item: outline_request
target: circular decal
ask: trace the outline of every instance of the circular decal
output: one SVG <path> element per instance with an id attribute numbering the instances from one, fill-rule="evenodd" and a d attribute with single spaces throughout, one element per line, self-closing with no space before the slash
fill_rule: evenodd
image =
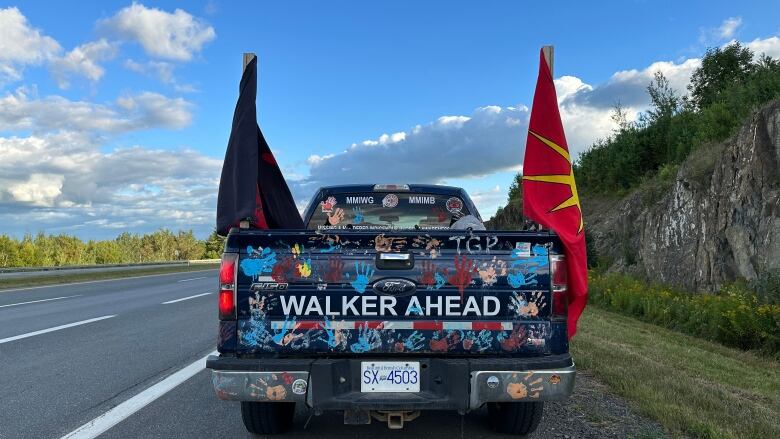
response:
<path id="1" fill-rule="evenodd" d="M 455 197 L 452 197 L 447 200 L 446 205 L 447 210 L 452 213 L 460 213 L 463 207 L 463 203 L 462 202 L 459 198 Z"/>
<path id="2" fill-rule="evenodd" d="M 292 392 L 297 395 L 302 395 L 306 393 L 307 388 L 307 384 L 306 380 L 302 379 L 297 379 L 292 383 L 291 388 Z"/>
<path id="3" fill-rule="evenodd" d="M 329 213 L 333 212 L 333 209 L 337 202 L 335 198 L 336 197 L 330 196 L 325 201 L 321 202 L 322 213 L 323 212 L 325 213 Z"/>
<path id="4" fill-rule="evenodd" d="M 382 203 L 383 207 L 389 208 L 393 208 L 397 206 L 399 201 L 398 197 L 394 194 L 388 194 L 383 198 Z"/>
<path id="5" fill-rule="evenodd" d="M 499 381 L 498 377 L 494 375 L 488 378 L 486 382 L 487 385 L 490 389 L 494 389 L 498 387 Z"/>

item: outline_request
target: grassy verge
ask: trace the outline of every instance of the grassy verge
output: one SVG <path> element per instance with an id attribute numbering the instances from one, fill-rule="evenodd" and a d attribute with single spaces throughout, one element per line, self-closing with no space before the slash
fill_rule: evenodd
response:
<path id="1" fill-rule="evenodd" d="M 572 341 L 572 352 L 579 368 L 587 369 L 616 393 L 627 399 L 641 414 L 655 419 L 671 431 L 674 437 L 719 438 L 759 438 L 780 437 L 780 363 L 774 360 L 661 328 L 591 306 L 587 308 L 580 322 L 577 336 Z"/>
<path id="2" fill-rule="evenodd" d="M 726 286 L 717 294 L 690 293 L 659 284 L 640 281 L 629 276 L 615 273 L 601 274 L 591 271 L 589 275 L 589 302 L 604 309 L 636 318 L 640 320 L 737 348 L 757 350 L 780 361 L 780 304 L 773 295 L 760 297 L 744 284 L 736 283 Z"/>
<path id="3" fill-rule="evenodd" d="M 0 293 L 5 289 L 68 283 L 97 280 L 112 279 L 128 277 L 181 272 L 199 271 L 219 268 L 219 264 L 196 264 L 198 265 L 182 266 L 161 267 L 121 270 L 102 272 L 68 273 L 56 274 L 30 278 L 26 277 L 22 278 L 0 279 Z"/>

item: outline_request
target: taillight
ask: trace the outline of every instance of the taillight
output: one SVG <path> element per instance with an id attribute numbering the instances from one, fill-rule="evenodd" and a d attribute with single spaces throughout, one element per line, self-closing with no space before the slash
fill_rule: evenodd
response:
<path id="1" fill-rule="evenodd" d="M 566 319 L 568 314 L 567 281 L 567 268 L 564 255 L 550 255 L 550 269 L 552 293 L 552 319 Z"/>
<path id="2" fill-rule="evenodd" d="M 236 299 L 238 254 L 232 253 L 224 253 L 221 260 L 219 276 L 219 293 L 218 300 L 219 316 L 220 320 L 236 320 Z"/>

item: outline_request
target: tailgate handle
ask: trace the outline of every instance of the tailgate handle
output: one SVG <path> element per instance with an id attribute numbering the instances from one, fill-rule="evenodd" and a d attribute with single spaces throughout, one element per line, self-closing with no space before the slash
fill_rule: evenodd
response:
<path id="1" fill-rule="evenodd" d="M 380 260 L 392 260 L 397 261 L 401 260 L 403 261 L 407 261 L 411 259 L 411 254 L 407 253 L 379 253 Z"/>
<path id="2" fill-rule="evenodd" d="M 409 253 L 391 252 L 377 252 L 375 260 L 375 265 L 377 269 L 392 270 L 406 270 L 414 268 L 414 259 L 413 254 Z"/>

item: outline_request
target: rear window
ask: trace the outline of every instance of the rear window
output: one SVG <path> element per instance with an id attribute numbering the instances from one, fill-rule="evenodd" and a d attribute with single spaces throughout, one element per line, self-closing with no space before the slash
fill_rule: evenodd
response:
<path id="1" fill-rule="evenodd" d="M 375 193 L 349 193 L 329 195 L 319 201 L 306 228 L 315 230 L 350 229 L 359 230 L 436 230 L 447 229 L 456 221 L 469 213 L 465 204 L 459 197 L 416 193 Z"/>

